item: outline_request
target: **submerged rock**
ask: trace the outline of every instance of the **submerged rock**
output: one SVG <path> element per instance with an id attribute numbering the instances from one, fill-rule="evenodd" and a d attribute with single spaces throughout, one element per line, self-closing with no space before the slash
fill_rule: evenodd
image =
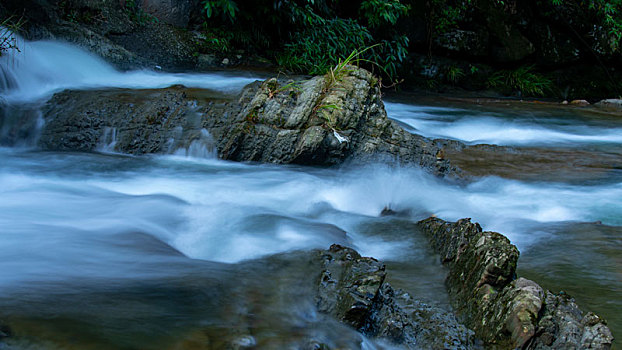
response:
<path id="1" fill-rule="evenodd" d="M 619 110 L 622 109 L 622 99 L 607 99 L 599 101 L 595 105 L 595 106 L 605 108 L 615 109 Z"/>
<path id="2" fill-rule="evenodd" d="M 439 175 L 455 175 L 460 171 L 437 154 L 443 153 L 437 143 L 420 136 L 408 133 L 395 122 L 387 118 L 377 80 L 372 74 L 362 69 L 347 66 L 338 78 L 319 76 L 305 81 L 284 83 L 272 79 L 247 85 L 236 99 L 214 93 L 207 97 L 205 92 L 179 87 L 156 90 L 67 91 L 56 94 L 48 103 L 44 111 L 46 123 L 39 143 L 42 148 L 51 150 L 92 151 L 102 144 L 106 131 L 114 128 L 116 135 L 114 150 L 128 154 L 167 153 L 181 144 L 186 145 L 199 137 L 203 128 L 212 135 L 220 157 L 227 160 L 316 165 L 336 165 L 348 160 L 363 161 L 375 158 L 382 158 L 421 166 Z"/>
<path id="3" fill-rule="evenodd" d="M 429 218 L 418 223 L 419 227 L 429 238 L 433 247 L 441 256 L 441 262 L 450 269 L 446 284 L 453 305 L 461 319 L 476 332 L 477 336 L 493 347 L 501 348 L 542 349 L 610 349 L 613 338 L 611 332 L 602 319 L 592 313 L 584 314 L 570 297 L 562 293 L 558 294 L 543 290 L 537 283 L 523 278 L 516 278 L 516 266 L 519 255 L 518 249 L 503 235 L 493 232 L 483 232 L 480 226 L 465 219 L 452 223 L 436 218 Z"/>

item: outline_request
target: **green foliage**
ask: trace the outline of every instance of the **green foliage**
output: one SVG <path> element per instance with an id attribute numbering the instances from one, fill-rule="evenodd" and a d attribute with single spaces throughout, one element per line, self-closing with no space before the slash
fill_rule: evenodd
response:
<path id="1" fill-rule="evenodd" d="M 0 56 L 8 50 L 14 49 L 19 51 L 18 44 L 16 38 L 13 33 L 19 32 L 24 23 L 23 17 L 17 20 L 14 20 L 14 17 L 10 17 L 0 22 Z"/>
<path id="2" fill-rule="evenodd" d="M 364 0 L 361 4 L 359 12 L 367 21 L 370 27 L 378 27 L 385 24 L 395 25 L 399 17 L 408 14 L 409 6 L 400 3 L 399 0 Z"/>
<path id="3" fill-rule="evenodd" d="M 449 83 L 454 84 L 458 83 L 465 75 L 465 74 L 462 68 L 452 65 L 449 66 L 445 68 L 445 75 L 446 79 Z"/>
<path id="4" fill-rule="evenodd" d="M 301 88 L 300 85 L 301 83 L 298 81 L 291 81 L 283 85 L 279 84 L 278 79 L 272 79 L 267 82 L 268 99 L 271 99 L 275 97 L 279 94 L 287 91 L 291 97 L 293 97 L 300 93 Z"/>
<path id="5" fill-rule="evenodd" d="M 326 85 L 325 89 L 328 90 L 332 88 L 336 83 L 341 81 L 350 71 L 347 67 L 351 65 L 358 65 L 362 61 L 371 63 L 375 63 L 361 57 L 364 53 L 371 50 L 380 44 L 377 44 L 363 49 L 355 49 L 344 59 L 339 58 L 337 64 L 333 67 L 329 69 L 325 76 L 326 78 Z"/>
<path id="6" fill-rule="evenodd" d="M 592 0 L 588 1 L 578 0 L 548 0 L 553 6 L 574 6 L 587 16 L 591 13 L 595 14 L 595 21 L 600 23 L 594 23 L 595 27 L 601 25 L 606 29 L 609 36 L 609 48 L 614 52 L 619 52 L 622 47 L 622 0 Z"/>
<path id="7" fill-rule="evenodd" d="M 77 8 L 68 0 L 60 0 L 57 4 L 61 17 L 65 20 L 74 23 L 80 23 L 91 24 L 95 22 L 101 22 L 105 20 L 105 19 L 101 11 L 99 10 L 88 8 Z"/>
<path id="8" fill-rule="evenodd" d="M 369 46 L 373 39 L 368 30 L 353 20 L 346 20 L 338 18 L 329 20 L 318 18 L 312 25 L 301 31 L 294 34 L 290 43 L 286 44 L 283 53 L 277 57 L 277 62 L 282 66 L 294 72 L 302 72 L 315 75 L 325 74 L 343 57 L 347 57 L 353 52 L 360 48 Z"/>
<path id="9" fill-rule="evenodd" d="M 374 63 L 392 80 L 396 80 L 398 75 L 398 71 L 401 66 L 401 64 L 408 55 L 408 50 L 407 50 L 409 41 L 407 35 L 401 35 L 392 40 L 382 40 L 379 50 L 372 50 L 372 54 L 369 60 Z"/>
<path id="10" fill-rule="evenodd" d="M 324 104 L 317 106 L 317 107 L 316 111 L 324 121 L 326 126 L 334 130 L 336 126 L 334 121 L 329 111 L 334 110 L 341 110 L 341 107 L 340 107 L 335 104 Z"/>
<path id="11" fill-rule="evenodd" d="M 520 91 L 523 95 L 534 96 L 543 96 L 551 90 L 553 84 L 551 80 L 540 74 L 533 71 L 533 66 L 522 66 L 515 70 L 505 70 L 496 72 L 490 76 L 487 85 L 491 88 L 499 89 L 505 92 Z"/>
<path id="12" fill-rule="evenodd" d="M 394 40 L 383 40 L 380 44 L 372 45 L 374 39 L 366 27 L 362 26 L 353 20 L 336 19 L 328 20 L 316 20 L 316 24 L 294 35 L 291 42 L 285 45 L 285 51 L 277 57 L 277 62 L 282 66 L 294 72 L 305 73 L 315 75 L 320 75 L 328 72 L 335 66 L 343 62 L 343 57 L 350 57 L 354 53 L 356 57 L 356 62 L 364 62 L 372 69 L 377 68 L 391 79 L 395 80 L 401 63 L 407 55 L 408 38 L 404 35 L 400 36 Z"/>
<path id="13" fill-rule="evenodd" d="M 426 7 L 428 23 L 428 30 L 429 40 L 438 35 L 446 32 L 458 26 L 458 24 L 466 15 L 466 14 L 471 7 L 472 0 L 455 1 L 437 0 L 430 0 L 426 2 Z"/>
<path id="14" fill-rule="evenodd" d="M 231 49 L 231 42 L 234 38 L 233 32 L 224 30 L 220 28 L 209 28 L 204 26 L 201 37 L 197 41 L 197 48 L 199 52 L 204 53 L 218 52 L 221 53 L 228 53 Z"/>
<path id="15" fill-rule="evenodd" d="M 218 14 L 221 14 L 221 16 L 232 23 L 234 23 L 236 18 L 236 13 L 240 10 L 234 0 L 204 0 L 203 3 L 205 12 L 207 17 L 210 18 Z"/>
<path id="16" fill-rule="evenodd" d="M 142 26 L 151 23 L 157 23 L 158 19 L 152 15 L 144 11 L 135 0 L 125 0 L 125 10 L 130 19 L 134 22 Z"/>
<path id="17" fill-rule="evenodd" d="M 324 74 L 339 62 L 339 58 L 346 57 L 355 50 L 377 43 L 382 44 L 366 53 L 364 58 L 376 64 L 392 78 L 397 76 L 401 64 L 407 55 L 408 40 L 407 36 L 397 32 L 394 26 L 401 17 L 407 14 L 409 7 L 398 0 L 360 0 L 346 7 L 337 0 L 264 0 L 248 1 L 226 0 L 203 0 L 207 23 L 211 29 L 221 28 L 223 33 L 215 36 L 206 34 L 210 39 L 206 46 L 228 48 L 232 47 L 272 55 L 282 67 L 296 73 Z M 225 32 L 246 34 L 238 36 L 241 40 L 233 38 Z"/>
<path id="18" fill-rule="evenodd" d="M 622 0 L 611 0 L 607 1 L 603 0 L 596 0 L 594 1 L 589 1 L 589 7 L 597 12 L 601 17 L 605 26 L 608 30 L 608 34 L 610 35 L 610 48 L 614 51 L 619 51 L 622 44 Z M 563 0 L 558 0 L 556 1 L 560 2 Z"/>

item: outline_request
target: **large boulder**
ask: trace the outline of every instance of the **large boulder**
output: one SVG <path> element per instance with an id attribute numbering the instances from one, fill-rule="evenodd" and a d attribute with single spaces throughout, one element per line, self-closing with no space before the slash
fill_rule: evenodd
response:
<path id="1" fill-rule="evenodd" d="M 418 223 L 419 227 L 429 238 L 434 249 L 440 254 L 442 263 L 449 268 L 446 284 L 452 303 L 460 317 L 468 327 L 472 328 L 480 338 L 490 345 L 502 348 L 543 349 L 610 349 L 612 344 L 613 336 L 603 320 L 592 313 L 584 314 L 569 296 L 562 293 L 558 294 L 543 290 L 537 283 L 523 278 L 516 278 L 516 266 L 519 254 L 517 248 L 503 235 L 493 232 L 483 232 L 480 226 L 465 219 L 452 223 L 436 218 L 429 218 Z"/>
<path id="2" fill-rule="evenodd" d="M 43 110 L 46 122 L 39 144 L 43 149 L 93 151 L 103 144 L 115 143 L 114 151 L 132 154 L 165 153 L 187 146 L 204 135 L 203 129 L 209 131 L 222 159 L 241 161 L 319 165 L 331 165 L 340 164 L 347 160 L 362 161 L 380 158 L 421 166 L 439 175 L 456 175 L 459 171 L 442 157 L 442 152 L 435 142 L 407 132 L 395 122 L 388 119 L 382 101 L 378 82 L 371 73 L 357 67 L 348 67 L 341 76 L 332 81 L 326 76 L 319 76 L 304 81 L 284 83 L 273 79 L 248 85 L 236 98 L 219 95 L 206 96 L 196 90 L 179 87 L 158 90 L 132 91 L 118 90 L 96 91 L 67 91 L 55 95 Z M 105 136 L 113 130 L 116 136 L 115 140 L 106 141 Z"/>
<path id="3" fill-rule="evenodd" d="M 361 160 L 377 157 L 386 157 L 406 163 L 417 164 L 443 175 L 453 170 L 447 161 L 437 156 L 440 150 L 429 140 L 407 132 L 395 122 L 388 119 L 381 97 L 378 81 L 370 72 L 348 65 L 342 75 L 334 79 L 331 75 L 319 76 L 299 83 L 279 84 L 275 79 L 263 82 L 250 101 L 235 118 L 219 129 L 210 128 L 221 147 L 222 158 L 237 160 L 250 160 L 266 162 L 327 165 L 338 164 L 349 158 Z"/>

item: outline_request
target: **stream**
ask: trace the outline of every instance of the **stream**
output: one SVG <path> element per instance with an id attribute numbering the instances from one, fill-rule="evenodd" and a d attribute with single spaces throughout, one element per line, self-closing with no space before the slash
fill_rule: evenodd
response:
<path id="1" fill-rule="evenodd" d="M 590 108 L 509 102 L 493 103 L 398 94 L 387 97 L 387 114 L 410 131 L 427 137 L 454 139 L 473 146 L 449 156 L 456 165 L 480 177 L 466 185 L 449 184 L 416 168 L 374 164 L 328 168 L 237 163 L 219 160 L 213 149 L 177 150 L 171 154 L 136 157 L 117 153 L 103 146 L 100 153 L 61 153 L 36 150 L 36 138 L 0 148 L 0 316 L 20 338 L 9 344 L 19 349 L 196 349 L 199 342 L 219 349 L 219 339 L 234 339 L 239 345 L 278 348 L 298 346 L 301 339 L 313 338 L 335 348 L 390 349 L 390 345 L 374 342 L 314 310 L 309 251 L 340 243 L 386 263 L 390 283 L 427 302 L 450 308 L 443 281 L 446 273 L 414 223 L 431 215 L 452 221 L 468 216 L 488 230 L 504 233 L 521 251 L 518 273 L 555 292 L 563 290 L 575 297 L 582 309 L 595 312 L 607 319 L 614 336 L 622 337 L 622 117 Z M 137 89 L 159 88 L 178 84 L 234 96 L 245 84 L 265 77 L 251 72 L 219 73 L 169 73 L 152 70 L 120 72 L 85 51 L 60 42 L 22 42 L 23 52 L 0 56 L 0 146 L 13 111 L 42 104 L 54 93 L 66 89 L 128 88 Z M 399 214 L 388 217 L 379 215 L 387 207 Z M 500 151 L 493 145 L 512 146 L 512 152 Z"/>

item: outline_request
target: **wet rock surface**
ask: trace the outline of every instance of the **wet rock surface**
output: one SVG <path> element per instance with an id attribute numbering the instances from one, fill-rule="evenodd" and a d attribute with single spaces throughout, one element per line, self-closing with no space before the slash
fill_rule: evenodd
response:
<path id="1" fill-rule="evenodd" d="M 321 263 L 323 268 L 318 284 L 317 303 L 319 311 L 333 316 L 370 337 L 385 339 L 393 343 L 419 349 L 467 349 L 474 348 L 474 340 L 473 333 L 457 321 L 454 315 L 447 311 L 414 299 L 404 291 L 396 290 L 385 282 L 386 272 L 383 264 L 372 258 L 361 257 L 355 250 L 337 245 L 332 245 L 329 250 L 320 252 Z"/>
<path id="2" fill-rule="evenodd" d="M 22 35 L 31 40 L 58 40 L 70 42 L 92 52 L 121 69 L 131 69 L 157 66 L 174 70 L 196 67 L 196 58 L 192 55 L 196 46 L 195 37 L 183 28 L 188 25 L 189 17 L 198 7 L 198 1 L 191 0 L 175 1 L 137 1 L 133 2 L 98 0 L 81 1 L 73 0 L 58 1 L 50 0 L 38 0 L 30 2 L 9 1 L 6 5 L 7 12 L 24 16 L 27 20 Z"/>
<path id="3" fill-rule="evenodd" d="M 517 250 L 504 235 L 493 232 L 483 232 L 480 226 L 465 219 L 452 223 L 435 218 L 429 218 L 418 223 L 422 231 L 428 236 L 433 247 L 440 255 L 442 263 L 450 269 L 446 282 L 447 288 L 454 307 L 461 320 L 475 331 L 476 335 L 493 348 L 556 349 L 610 349 L 613 337 L 605 322 L 593 313 L 584 314 L 569 296 L 562 293 L 556 294 L 544 290 L 535 282 L 522 278 L 516 278 L 516 266 L 519 254 Z"/>
<path id="4" fill-rule="evenodd" d="M 157 90 L 133 91 L 116 90 L 98 91 L 67 91 L 55 95 L 44 110 L 45 125 L 39 144 L 43 149 L 73 151 L 94 151 L 101 144 L 110 144 L 112 140 L 105 141 L 105 133 L 115 131 L 114 150 L 128 154 L 169 153 L 200 139 L 204 128 L 212 135 L 220 157 L 227 160 L 316 165 L 334 165 L 349 161 L 366 161 L 377 158 L 421 166 L 438 175 L 459 175 L 460 171 L 442 157 L 441 149 L 437 143 L 406 131 L 395 122 L 388 119 L 381 98 L 380 90 L 372 74 L 362 69 L 350 67 L 345 75 L 336 81 L 327 83 L 327 77 L 321 76 L 298 82 L 279 82 L 275 79 L 250 84 L 235 98 L 214 94 L 206 96 L 203 92 L 181 87 Z"/>
<path id="5" fill-rule="evenodd" d="M 420 165 L 438 174 L 446 174 L 456 170 L 446 160 L 437 158 L 439 148 L 423 137 L 405 132 L 399 125 L 387 118 L 377 81 L 371 73 L 355 67 L 347 67 L 344 76 L 332 82 L 325 76 L 319 76 L 303 82 L 280 83 L 275 80 L 264 81 L 238 116 L 223 127 L 210 129 L 220 145 L 221 156 L 226 159 L 237 160 L 251 160 L 264 162 L 330 165 L 342 163 L 345 159 L 368 160 L 372 158 L 387 158 L 405 163 Z"/>
<path id="6" fill-rule="evenodd" d="M 193 141 L 201 139 L 202 119 L 201 113 L 195 100 L 188 96 L 186 88 L 174 87 L 170 89 L 137 91 L 121 90 L 97 91 L 70 91 L 55 95 L 44 110 L 46 122 L 38 144 L 44 149 L 66 151 L 93 151 L 109 146 L 109 150 L 138 155 L 149 153 L 171 153 L 179 148 L 187 148 Z M 225 108 L 223 103 L 215 103 L 210 110 Z"/>
<path id="7" fill-rule="evenodd" d="M 613 110 L 622 110 L 622 99 L 605 99 L 596 103 L 595 106 L 602 108 L 612 109 Z"/>

